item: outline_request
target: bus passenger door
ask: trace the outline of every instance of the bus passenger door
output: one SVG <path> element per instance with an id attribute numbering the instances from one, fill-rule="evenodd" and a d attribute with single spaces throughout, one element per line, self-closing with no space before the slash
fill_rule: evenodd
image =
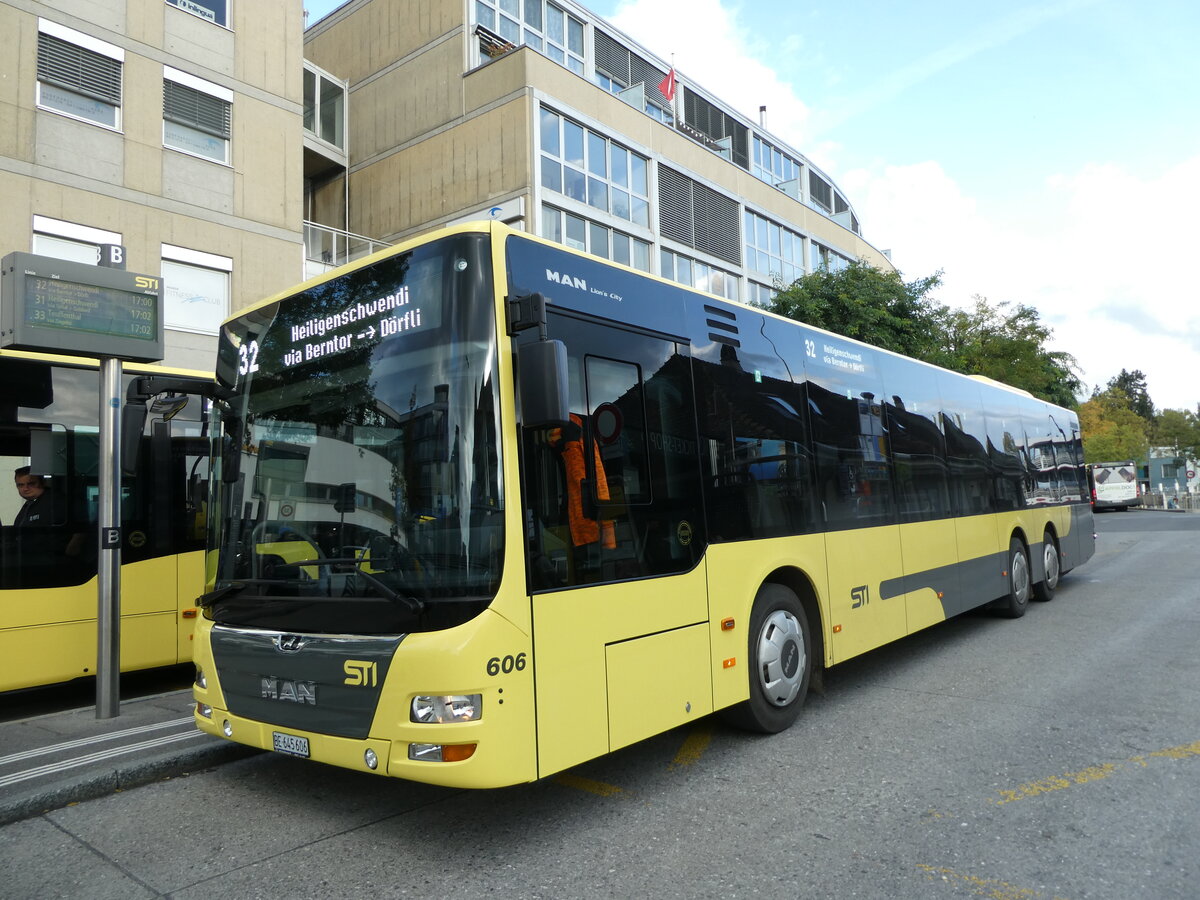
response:
<path id="1" fill-rule="evenodd" d="M 690 363 L 686 347 L 662 338 L 555 314 L 550 320 L 550 336 L 565 341 L 569 357 L 571 422 L 562 428 L 524 430 L 522 453 L 524 509 L 529 580 L 532 598 L 540 776 L 558 771 L 704 715 L 712 709 L 706 581 L 701 561 L 704 540 Z"/>

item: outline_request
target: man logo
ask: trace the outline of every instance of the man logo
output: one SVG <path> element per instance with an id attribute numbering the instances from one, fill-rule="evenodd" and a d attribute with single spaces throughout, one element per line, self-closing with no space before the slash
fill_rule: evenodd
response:
<path id="1" fill-rule="evenodd" d="M 316 683 L 309 681 L 294 681 L 265 675 L 261 680 L 261 696 L 266 699 L 284 701 L 317 706 L 316 693 Z"/>
<path id="2" fill-rule="evenodd" d="M 852 609 L 857 609 L 869 604 L 869 590 L 866 585 L 856 587 L 851 589 L 851 596 L 853 600 Z"/>
<path id="3" fill-rule="evenodd" d="M 300 650 L 309 642 L 301 636 L 293 634 L 282 634 L 276 636 L 273 640 L 275 647 L 282 652 L 292 653 Z"/>
<path id="4" fill-rule="evenodd" d="M 550 269 L 546 269 L 546 277 L 548 281 L 585 291 L 589 290 L 585 279 L 558 272 Z"/>

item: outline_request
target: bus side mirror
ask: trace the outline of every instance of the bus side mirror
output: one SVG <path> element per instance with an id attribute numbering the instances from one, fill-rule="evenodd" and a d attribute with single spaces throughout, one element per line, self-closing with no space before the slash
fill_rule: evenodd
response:
<path id="1" fill-rule="evenodd" d="M 561 340 L 540 340 L 520 345 L 518 354 L 521 419 L 524 428 L 564 427 L 570 423 L 566 346 Z"/>
<path id="2" fill-rule="evenodd" d="M 226 428 L 221 440 L 221 482 L 227 484 L 233 484 L 239 480 L 244 432 L 240 422 Z"/>
<path id="3" fill-rule="evenodd" d="M 147 414 L 147 407 L 145 398 L 127 398 L 121 409 L 121 425 L 120 446 L 121 464 L 124 475 L 134 475 L 137 471 L 138 460 Z"/>

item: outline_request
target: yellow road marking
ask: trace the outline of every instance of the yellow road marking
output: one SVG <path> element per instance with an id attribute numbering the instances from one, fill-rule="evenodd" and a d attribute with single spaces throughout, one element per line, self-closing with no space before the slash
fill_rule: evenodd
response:
<path id="1" fill-rule="evenodd" d="M 999 790 L 1000 798 L 989 801 L 998 805 L 1029 798 L 1108 778 L 1127 766 L 1133 765 L 1143 768 L 1148 767 L 1150 759 L 1183 759 L 1200 757 L 1200 740 L 1192 743 L 1155 751 L 1117 762 L 1092 766 L 1081 770 L 1048 777 L 1020 785 L 1014 789 Z"/>
<path id="2" fill-rule="evenodd" d="M 567 773 L 554 776 L 555 782 L 587 792 L 602 797 L 612 797 L 624 793 L 624 789 L 617 786 Z"/>
<path id="3" fill-rule="evenodd" d="M 669 767 L 672 770 L 681 767 L 691 766 L 699 761 L 710 744 L 712 737 L 711 728 L 701 727 L 693 731 L 685 740 Z"/>
<path id="4" fill-rule="evenodd" d="M 1048 896 L 1037 891 L 1012 885 L 1003 881 L 962 874 L 948 868 L 917 864 L 917 868 L 925 872 L 930 879 L 940 878 L 941 880 L 965 886 L 973 893 L 996 900 L 1034 900 Z M 1064 900 L 1055 894 L 1051 900 Z"/>

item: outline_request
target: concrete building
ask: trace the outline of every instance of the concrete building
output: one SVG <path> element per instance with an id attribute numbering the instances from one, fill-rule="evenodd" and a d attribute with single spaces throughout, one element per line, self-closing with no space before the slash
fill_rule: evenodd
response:
<path id="1" fill-rule="evenodd" d="M 306 181 L 307 218 L 351 232 L 393 241 L 440 224 L 475 218 L 498 218 L 562 243 L 731 298 L 760 302 L 774 287 L 824 265 L 836 268 L 857 257 L 888 270 L 890 259 L 864 239 L 852 205 L 837 185 L 805 156 L 678 72 L 675 86 L 667 79 L 672 67 L 582 6 L 567 0 L 351 0 L 305 31 L 305 59 L 347 86 L 346 169 L 327 168 Z"/>
<path id="2" fill-rule="evenodd" d="M 299 281 L 303 275 L 303 13 L 301 0 L 57 0 L 0 2 L 0 146 L 0 249 L 95 262 L 97 244 L 124 244 L 128 270 L 163 276 L 168 364 L 212 370 L 217 326 L 232 311 Z"/>

